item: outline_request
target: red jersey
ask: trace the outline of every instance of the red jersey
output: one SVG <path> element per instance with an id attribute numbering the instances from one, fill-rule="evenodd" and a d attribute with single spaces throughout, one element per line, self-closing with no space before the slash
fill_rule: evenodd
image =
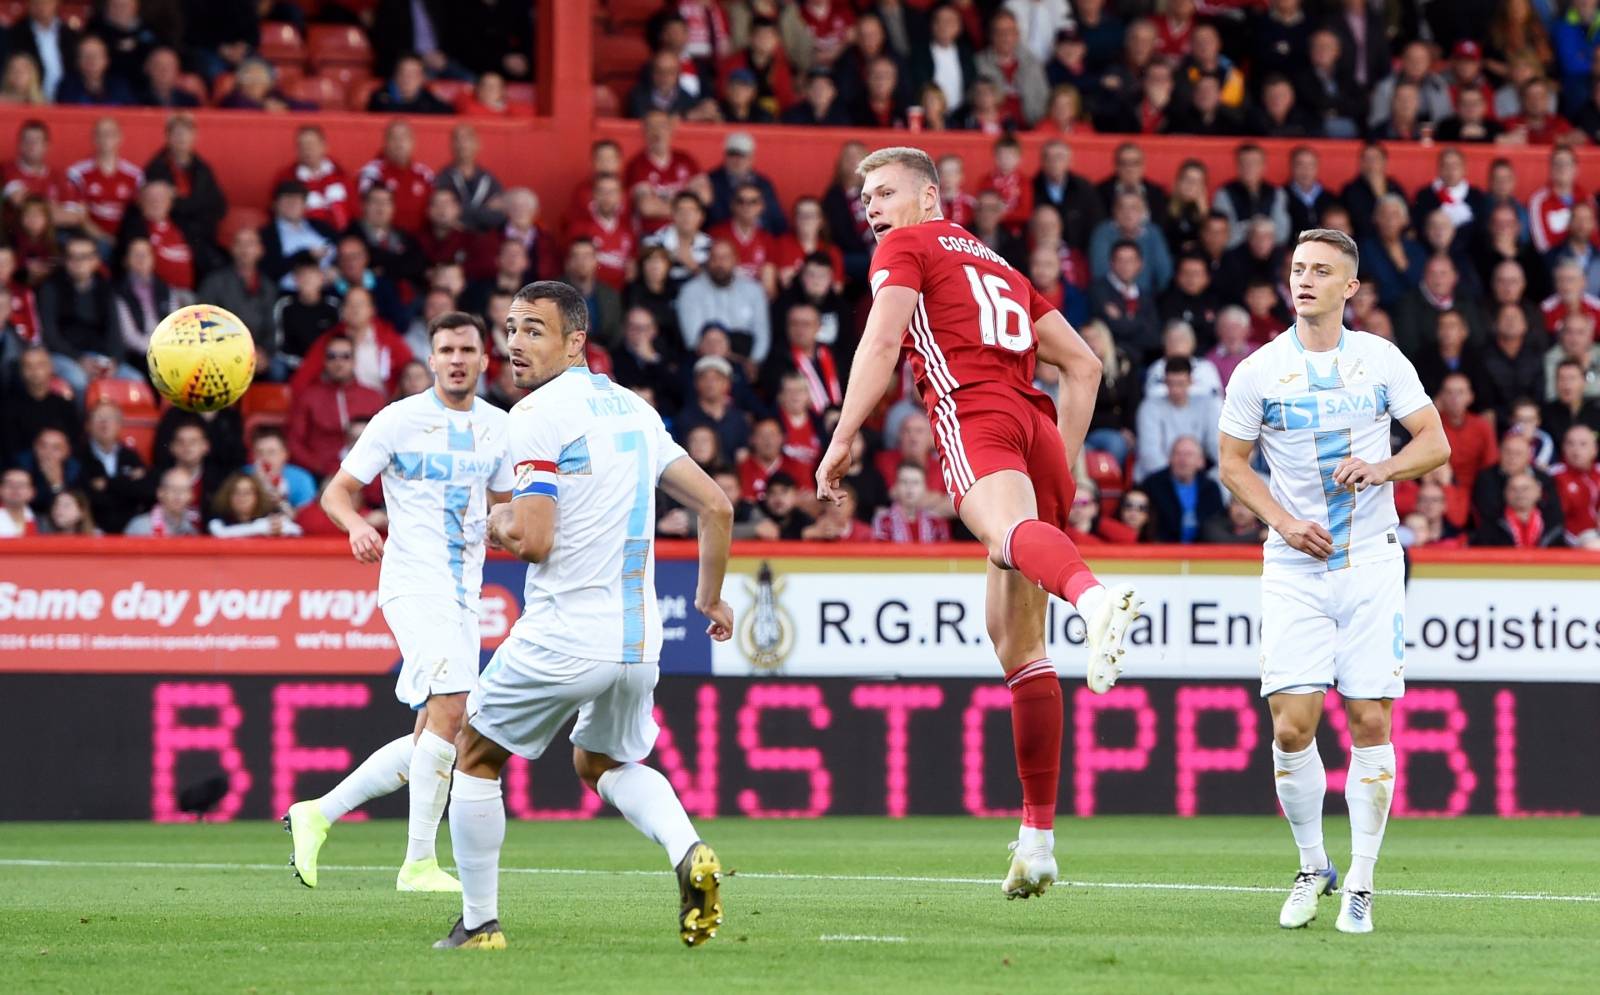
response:
<path id="1" fill-rule="evenodd" d="M 631 192 L 642 183 L 658 196 L 667 201 L 686 188 L 690 180 L 701 171 L 697 161 L 687 153 L 676 149 L 671 149 L 666 162 L 658 162 L 651 157 L 648 149 L 643 149 L 627 162 L 624 172 L 624 187 Z M 668 220 L 663 218 L 645 223 L 645 232 L 648 233 L 666 225 Z"/>
<path id="2" fill-rule="evenodd" d="M 1562 301 L 1558 295 L 1551 295 L 1542 302 L 1540 306 L 1547 332 L 1553 334 L 1557 333 L 1571 311 Z M 1600 327 L 1600 298 L 1584 293 L 1578 309 L 1587 314 L 1595 323 L 1596 327 Z"/>
<path id="3" fill-rule="evenodd" d="M 0 291 L 9 297 L 9 316 L 4 327 L 13 330 L 23 342 L 30 345 L 40 343 L 39 322 L 34 295 L 25 283 L 17 282 L 8 287 L 0 287 Z"/>
<path id="4" fill-rule="evenodd" d="M 70 188 L 70 202 L 81 204 L 89 218 L 102 230 L 115 233 L 127 208 L 135 198 L 144 178 L 142 170 L 127 160 L 118 159 L 109 173 L 102 170 L 94 158 L 86 158 L 67 168 L 66 174 Z"/>
<path id="5" fill-rule="evenodd" d="M 854 16 L 847 5 L 835 0 L 820 5 L 814 2 L 803 3 L 798 6 L 800 16 L 814 38 L 816 47 L 824 51 L 840 52 L 848 41 L 849 33 L 855 22 Z"/>
<path id="6" fill-rule="evenodd" d="M 979 190 L 993 190 L 1000 194 L 1005 204 L 1004 224 L 1019 227 L 1026 224 L 1032 212 L 1032 186 L 1019 170 L 1008 173 L 992 172 L 983 178 Z"/>
<path id="7" fill-rule="evenodd" d="M 414 162 L 406 166 L 399 166 L 380 156 L 366 164 L 359 173 L 359 189 L 363 194 L 374 185 L 381 184 L 392 192 L 394 200 L 394 226 L 413 234 L 420 230 L 424 221 L 428 200 L 434 187 L 434 173 L 428 166 Z"/>
<path id="8" fill-rule="evenodd" d="M 787 283 L 790 278 L 797 275 L 808 254 L 795 236 L 791 233 L 774 239 L 770 258 L 776 267 L 781 282 Z M 836 286 L 842 285 L 845 277 L 842 255 L 836 246 L 820 242 L 814 251 L 821 251 L 829 257 L 833 270 L 833 281 Z"/>
<path id="9" fill-rule="evenodd" d="M 802 482 L 811 478 L 822 453 L 822 440 L 811 417 L 805 414 L 793 421 L 786 413 L 779 411 L 778 419 L 784 431 L 783 454 L 792 467 L 802 468 L 804 472 L 795 477 Z"/>
<path id="10" fill-rule="evenodd" d="M 770 465 L 763 463 L 752 454 L 739 461 L 738 470 L 741 483 L 741 495 L 745 500 L 760 501 L 764 497 L 770 477 L 780 471 L 786 472 L 797 481 L 805 481 L 814 473 L 814 469 L 781 455 Z"/>
<path id="11" fill-rule="evenodd" d="M 570 240 L 582 237 L 590 239 L 595 247 L 598 265 L 597 278 L 621 293 L 627 282 L 627 265 L 634 255 L 637 247 L 637 238 L 627 217 L 621 214 L 607 223 L 593 212 L 592 208 L 573 225 L 568 234 Z"/>
<path id="12" fill-rule="evenodd" d="M 70 187 L 64 176 L 46 165 L 38 170 L 30 169 L 18 160 L 6 165 L 0 172 L 1 193 L 9 200 L 19 188 L 30 195 L 42 196 L 52 203 L 64 203 L 70 200 Z"/>
<path id="13" fill-rule="evenodd" d="M 1032 387 L 1037 345 L 1032 323 L 1056 309 L 1034 289 L 1029 280 L 966 230 L 946 220 L 935 220 L 892 230 L 878 244 L 868 271 L 874 296 L 886 285 L 909 288 L 920 295 L 905 341 L 920 394 L 930 414 L 958 388 L 988 383 L 1023 395 L 1030 403 L 1051 405 L 1048 397 Z"/>
<path id="14" fill-rule="evenodd" d="M 306 217 L 311 220 L 325 222 L 337 232 L 342 232 L 351 222 L 356 214 L 351 193 L 351 182 L 340 166 L 327 157 L 317 167 L 308 167 L 298 162 L 285 169 L 277 178 L 274 184 L 292 179 L 307 186 Z"/>
<path id="15" fill-rule="evenodd" d="M 730 221 L 713 227 L 708 233 L 714 239 L 725 239 L 733 244 L 738 259 L 737 270 L 752 279 L 759 280 L 762 268 L 775 257 L 775 238 L 758 225 L 746 235 L 742 236 L 734 224 Z"/>
<path id="16" fill-rule="evenodd" d="M 1559 497 L 1568 534 L 1574 536 L 1600 528 L 1600 466 L 1591 466 L 1586 472 L 1562 466 L 1552 468 L 1554 481 Z"/>
<path id="17" fill-rule="evenodd" d="M 154 251 L 155 259 L 154 271 L 170 288 L 191 290 L 195 287 L 194 259 L 192 250 L 180 229 L 169 220 L 159 222 L 147 222 L 148 237 Z"/>
<path id="18" fill-rule="evenodd" d="M 1546 253 L 1558 246 L 1564 240 L 1569 226 L 1574 205 L 1581 202 L 1592 202 L 1586 190 L 1575 186 L 1570 196 L 1562 196 L 1547 186 L 1538 190 L 1527 201 L 1529 219 L 1530 235 L 1535 247 L 1542 253 Z"/>

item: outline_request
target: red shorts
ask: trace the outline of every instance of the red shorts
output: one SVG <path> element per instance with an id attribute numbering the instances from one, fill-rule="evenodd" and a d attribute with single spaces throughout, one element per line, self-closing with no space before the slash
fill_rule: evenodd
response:
<path id="1" fill-rule="evenodd" d="M 960 388 L 936 403 L 930 415 L 935 442 L 941 456 L 945 486 L 959 512 L 963 497 L 978 479 L 1002 470 L 1015 470 L 1026 474 L 1033 482 L 1039 519 L 1060 529 L 1066 528 L 1076 485 L 1066 461 L 1064 447 L 1054 415 L 1024 395 L 1005 388 L 981 385 Z"/>

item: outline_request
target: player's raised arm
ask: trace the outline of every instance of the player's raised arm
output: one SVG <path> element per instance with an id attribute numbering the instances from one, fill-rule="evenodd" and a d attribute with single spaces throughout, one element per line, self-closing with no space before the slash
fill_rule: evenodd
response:
<path id="1" fill-rule="evenodd" d="M 1068 465 L 1074 464 L 1083 444 L 1094 409 L 1102 374 L 1102 363 L 1076 331 L 1056 309 L 1034 320 L 1034 328 L 1038 341 L 1037 358 L 1058 368 L 1063 379 L 1057 406 L 1058 426 L 1066 451 Z"/>
<path id="2" fill-rule="evenodd" d="M 699 567 L 695 606 L 710 622 L 707 632 L 715 640 L 724 641 L 731 637 L 733 626 L 733 612 L 721 596 L 730 551 L 733 506 L 719 485 L 691 458 L 681 456 L 668 465 L 659 480 L 659 485 L 669 496 L 695 513 L 699 524 Z"/>
<path id="3" fill-rule="evenodd" d="M 819 464 L 816 476 L 818 499 L 838 502 L 844 498 L 839 485 L 849 466 L 851 446 L 865 421 L 892 383 L 905 331 L 915 311 L 918 293 L 907 287 L 891 285 L 881 287 L 874 298 L 864 332 L 855 354 L 839 419 L 827 451 Z"/>
<path id="4" fill-rule="evenodd" d="M 334 524 L 348 534 L 352 553 L 359 562 L 380 563 L 383 551 L 383 539 L 356 508 L 355 497 L 366 485 L 341 467 L 325 487 L 319 500 L 320 506 Z"/>

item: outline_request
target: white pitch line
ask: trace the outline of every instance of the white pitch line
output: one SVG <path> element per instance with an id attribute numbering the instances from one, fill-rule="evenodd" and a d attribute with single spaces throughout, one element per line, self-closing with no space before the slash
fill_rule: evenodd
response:
<path id="1" fill-rule="evenodd" d="M 885 936 L 858 934 L 826 934 L 818 937 L 820 942 L 857 942 L 880 943 L 908 943 L 907 937 L 897 936 Z"/>
<path id="2" fill-rule="evenodd" d="M 116 868 L 188 871 L 264 871 L 288 873 L 288 863 L 245 863 L 63 860 L 51 859 L 0 858 L 0 867 L 39 868 Z M 995 886 L 994 879 L 971 877 L 890 875 L 843 875 L 734 871 L 729 877 L 763 880 Z M 1600 903 L 1600 894 L 1492 893 L 1400 889 L 1380 891 L 1383 896 L 1478 901 L 1519 901 L 1565 903 Z M 1085 881 L 1057 881 L 1056 886 L 1091 889 L 1149 891 L 1191 891 L 1260 894 L 1283 894 L 1284 888 L 1272 887 L 1193 883 Z M 672 876 L 672 871 L 626 869 L 610 870 L 550 867 L 502 867 L 502 873 L 562 876 Z M 320 870 L 339 872 L 394 872 L 392 865 L 321 865 Z"/>

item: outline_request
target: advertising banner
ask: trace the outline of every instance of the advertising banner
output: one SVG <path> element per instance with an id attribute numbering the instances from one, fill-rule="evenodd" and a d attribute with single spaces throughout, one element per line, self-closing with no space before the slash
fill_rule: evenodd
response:
<path id="1" fill-rule="evenodd" d="M 0 672 L 370 675 L 394 671 L 399 657 L 376 597 L 377 567 L 355 563 L 339 543 L 267 546 L 208 543 L 209 552 L 154 555 L 107 542 L 93 556 L 22 552 L 0 557 Z M 984 625 L 984 560 L 963 547 L 944 555 L 790 556 L 739 556 L 731 565 L 724 593 L 738 616 L 735 639 L 713 646 L 693 602 L 697 571 L 692 546 L 664 548 L 657 562 L 657 592 L 664 633 L 662 669 L 670 674 L 777 677 L 993 677 L 996 667 Z M 1405 674 L 1413 681 L 1600 681 L 1600 564 L 1427 563 L 1413 570 L 1404 616 Z M 1147 604 L 1129 636 L 1128 679 L 1253 678 L 1259 674 L 1260 566 L 1256 559 L 1090 559 L 1103 578 L 1135 582 Z M 525 565 L 497 556 L 485 564 L 481 624 L 484 661 L 503 640 L 520 612 Z M 1083 622 L 1065 603 L 1051 602 L 1047 637 L 1064 673 L 1082 656 Z"/>
<path id="2" fill-rule="evenodd" d="M 0 674 L 0 696 L 27 706 L 12 710 L 10 731 L 20 743 L 71 739 L 71 776 L 48 764 L 18 764 L 0 800 L 0 819 L 266 819 L 278 817 L 293 800 L 321 795 L 374 749 L 411 727 L 412 714 L 395 700 L 387 677 Z M 661 735 L 648 762 L 664 771 L 695 818 L 943 814 L 1015 817 L 1020 801 L 1010 729 L 1009 694 L 999 680 L 664 677 L 655 692 Z M 1060 809 L 1063 814 L 1272 814 L 1271 721 L 1252 681 L 1154 680 L 1124 683 L 1100 697 L 1067 680 Z M 1398 763 L 1393 812 L 1397 816 L 1600 814 L 1600 780 L 1592 776 L 1592 759 L 1600 753 L 1600 685 L 1475 682 L 1450 686 L 1415 684 L 1393 710 Z M 520 819 L 587 819 L 601 814 L 601 800 L 576 782 L 566 741 L 559 737 L 540 761 L 514 760 L 504 779 L 508 811 Z M 1318 740 L 1330 776 L 1329 811 L 1340 812 L 1350 743 L 1335 695 Z M 406 795 L 403 790 L 372 803 L 354 817 L 405 817 Z"/>

